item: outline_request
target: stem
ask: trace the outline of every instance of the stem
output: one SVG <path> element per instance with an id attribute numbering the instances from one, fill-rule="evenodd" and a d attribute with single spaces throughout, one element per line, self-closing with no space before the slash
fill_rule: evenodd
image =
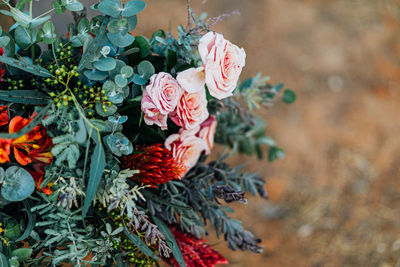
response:
<path id="1" fill-rule="evenodd" d="M 56 9 L 53 8 L 47 11 L 35 18 L 35 19 L 40 18 L 54 11 Z"/>

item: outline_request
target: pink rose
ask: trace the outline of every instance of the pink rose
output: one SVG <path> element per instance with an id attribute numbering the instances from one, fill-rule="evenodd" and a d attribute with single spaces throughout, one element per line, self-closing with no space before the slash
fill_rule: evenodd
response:
<path id="1" fill-rule="evenodd" d="M 178 134 L 173 134 L 167 138 L 165 142 L 165 146 L 168 150 L 172 151 L 173 157 L 179 162 L 185 165 L 188 170 L 195 166 L 202 152 L 206 150 L 207 146 L 206 142 L 202 139 L 194 135 L 192 130 L 188 131 L 181 129 Z"/>
<path id="2" fill-rule="evenodd" d="M 167 73 L 162 72 L 152 76 L 150 80 L 150 84 L 146 88 L 143 94 L 141 105 L 142 110 L 144 113 L 144 119 L 146 124 L 151 125 L 155 124 L 159 126 L 163 129 L 167 129 L 167 120 L 168 114 L 175 110 L 179 100 L 183 94 L 183 90 L 179 84 L 171 75 Z"/>
<path id="3" fill-rule="evenodd" d="M 200 129 L 196 135 L 197 136 L 202 139 L 206 142 L 207 146 L 206 154 L 209 155 L 214 144 L 214 138 L 217 125 L 217 122 L 215 116 L 211 115 L 210 114 L 209 118 L 200 125 Z"/>
<path id="4" fill-rule="evenodd" d="M 179 126 L 180 126 L 186 130 L 192 130 L 197 127 L 208 118 L 209 114 L 207 108 L 207 101 L 206 96 L 204 88 L 203 90 L 193 93 L 184 92 L 174 112 L 170 114 L 171 120 L 175 122 Z"/>
<path id="5" fill-rule="evenodd" d="M 239 77 L 245 64 L 246 53 L 243 48 L 240 48 L 228 41 L 224 39 L 223 35 L 219 34 L 220 33 L 209 32 L 200 39 L 199 46 L 199 52 L 203 62 L 205 71 L 205 81 L 211 95 L 218 99 L 222 99 L 231 96 L 234 89 L 236 88 Z"/>

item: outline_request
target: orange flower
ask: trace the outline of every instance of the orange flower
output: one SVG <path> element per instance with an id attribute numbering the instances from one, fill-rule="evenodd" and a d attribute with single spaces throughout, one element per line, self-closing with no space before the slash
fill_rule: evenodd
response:
<path id="1" fill-rule="evenodd" d="M 5 163 L 10 161 L 9 157 L 10 153 L 11 139 L 0 139 L 0 163 Z"/>
<path id="2" fill-rule="evenodd" d="M 3 106 L 5 105 L 1 106 L 0 107 L 0 126 L 4 126 L 4 125 L 8 124 L 9 117 L 8 114 L 7 106 Z"/>
<path id="3" fill-rule="evenodd" d="M 49 148 L 52 144 L 51 138 L 47 134 L 45 130 L 42 126 L 38 125 L 39 126 L 34 127 L 30 132 L 18 138 L 12 140 L 11 145 L 13 148 L 14 155 L 16 160 L 22 165 L 26 165 L 34 161 L 41 162 L 49 165 L 53 157 L 53 156 L 49 150 Z M 9 129 L 9 133 L 13 133 L 17 132 L 25 126 L 32 120 L 34 116 L 29 119 L 27 119 L 17 116 L 10 120 Z"/>

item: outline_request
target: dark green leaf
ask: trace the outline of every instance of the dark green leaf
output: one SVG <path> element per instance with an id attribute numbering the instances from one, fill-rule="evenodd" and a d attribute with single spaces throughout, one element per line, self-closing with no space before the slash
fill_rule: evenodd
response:
<path id="1" fill-rule="evenodd" d="M 147 57 L 150 53 L 151 52 L 151 48 L 149 43 L 147 39 L 145 37 L 141 36 L 136 36 L 135 39 L 135 43 L 133 44 L 134 46 L 139 48 L 140 49 L 141 57 L 143 58 Z"/>
<path id="2" fill-rule="evenodd" d="M 286 89 L 283 94 L 283 97 L 282 98 L 284 103 L 289 104 L 294 103 L 296 99 L 296 94 L 290 89 Z"/>
<path id="3" fill-rule="evenodd" d="M 155 223 L 158 227 L 160 231 L 164 234 L 167 243 L 180 267 L 185 267 L 186 265 L 178 245 L 173 235 L 168 227 L 162 220 L 155 216 L 152 216 L 152 218 Z"/>
<path id="4" fill-rule="evenodd" d="M 156 260 L 160 260 L 159 258 L 137 235 L 130 232 L 125 223 L 126 222 L 123 222 L 124 232 L 127 237 L 145 254 L 148 256 L 149 256 Z"/>
<path id="5" fill-rule="evenodd" d="M 51 77 L 52 75 L 49 71 L 37 65 L 34 65 L 28 62 L 23 61 L 8 57 L 0 56 L 0 62 L 2 62 L 9 65 L 27 72 L 43 77 Z"/>
<path id="6" fill-rule="evenodd" d="M 0 267 L 9 267 L 8 261 L 6 257 L 3 253 L 0 252 Z"/>
<path id="7" fill-rule="evenodd" d="M 31 105 L 40 105 L 47 104 L 51 98 L 47 95 L 43 93 L 34 91 L 32 90 L 17 90 L 13 91 L 5 90 L 0 90 L 0 100 L 6 101 L 8 102 L 24 104 Z"/>
<path id="8" fill-rule="evenodd" d="M 28 216 L 28 223 L 23 234 L 14 242 L 24 241 L 23 240 L 29 237 L 34 228 L 36 221 L 36 217 L 35 213 L 32 213 L 31 210 L 32 206 L 30 200 L 26 199 L 22 201 L 24 202 L 23 203 L 25 208 Z"/>
<path id="9" fill-rule="evenodd" d="M 29 259 L 33 251 L 31 248 L 19 248 L 12 251 L 11 256 L 13 257 L 17 257 L 19 261 L 25 261 Z"/>

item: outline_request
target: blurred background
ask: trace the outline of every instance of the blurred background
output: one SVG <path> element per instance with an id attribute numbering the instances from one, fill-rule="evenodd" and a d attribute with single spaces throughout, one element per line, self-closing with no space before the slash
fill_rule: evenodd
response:
<path id="1" fill-rule="evenodd" d="M 223 241 L 212 238 L 208 240 L 230 260 L 232 266 L 400 266 L 400 19 L 400 3 L 395 0 L 191 0 L 192 7 L 196 12 L 205 11 L 212 17 L 239 9 L 242 15 L 235 15 L 216 25 L 214 29 L 239 46 L 244 47 L 247 53 L 247 63 L 242 78 L 260 73 L 271 76 L 272 83 L 283 82 L 298 93 L 298 101 L 292 105 L 277 103 L 273 108 L 261 110 L 260 114 L 268 121 L 268 132 L 286 151 L 286 157 L 274 163 L 247 158 L 248 170 L 260 172 L 267 177 L 267 189 L 270 195 L 270 202 L 250 197 L 248 206 L 234 205 L 237 212 L 234 216 L 244 221 L 244 225 L 262 239 L 265 250 L 260 256 L 245 252 L 230 252 Z M 177 25 L 187 23 L 186 0 L 147 0 L 148 7 L 140 15 L 136 34 L 150 36 L 152 32 L 160 28 L 168 29 L 169 24 L 174 34 Z M 232 161 L 236 164 L 244 162 L 242 157 Z M 0 24 L 6 25 L 5 17 L 0 17 Z"/>
<path id="2" fill-rule="evenodd" d="M 266 176 L 270 202 L 250 197 L 248 206 L 234 205 L 237 212 L 234 216 L 244 221 L 244 225 L 262 239 L 265 250 L 260 256 L 245 252 L 230 252 L 224 242 L 212 238 L 208 240 L 228 257 L 233 266 L 400 266 L 400 19 L 400 2 L 396 0 L 313 0 L 190 0 L 195 11 L 205 10 L 212 17 L 239 9 L 242 15 L 233 15 L 215 26 L 214 30 L 223 33 L 227 39 L 245 48 L 247 57 L 243 78 L 260 73 L 271 76 L 272 83 L 283 82 L 298 93 L 298 101 L 292 105 L 277 103 L 273 108 L 261 110 L 260 114 L 268 121 L 268 132 L 286 151 L 286 157 L 273 163 L 248 158 L 248 170 L 257 171 Z M 186 0 L 149 0 L 147 9 L 140 15 L 137 33 L 149 35 L 160 27 L 167 28 L 170 22 L 174 31 L 178 24 L 186 24 Z M 243 162 L 242 156 L 235 163 L 239 164 Z"/>

